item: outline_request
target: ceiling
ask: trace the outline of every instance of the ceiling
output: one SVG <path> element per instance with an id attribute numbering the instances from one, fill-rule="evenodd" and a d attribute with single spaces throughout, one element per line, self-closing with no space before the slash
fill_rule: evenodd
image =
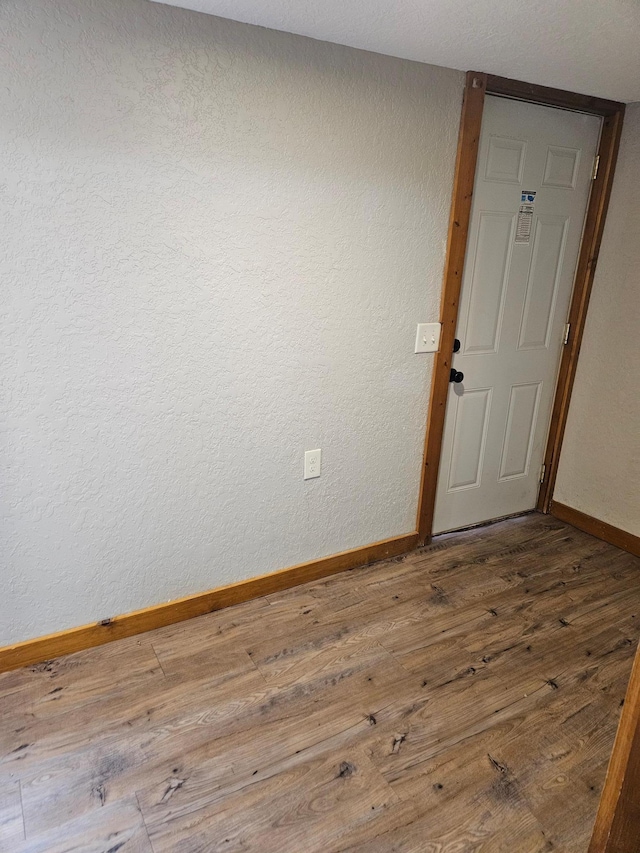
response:
<path id="1" fill-rule="evenodd" d="M 476 70 L 621 101 L 640 101 L 640 0 L 164 0 L 172 5 L 398 57 L 465 70 Z"/>

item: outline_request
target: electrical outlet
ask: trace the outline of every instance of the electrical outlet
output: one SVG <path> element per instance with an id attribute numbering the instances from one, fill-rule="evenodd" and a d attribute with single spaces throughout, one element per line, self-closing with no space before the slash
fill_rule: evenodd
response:
<path id="1" fill-rule="evenodd" d="M 304 455 L 304 479 L 310 479 L 319 477 L 321 473 L 321 449 L 314 450 L 306 451 Z"/>
<path id="2" fill-rule="evenodd" d="M 418 324 L 415 345 L 415 353 L 432 352 L 438 351 L 440 341 L 441 327 L 441 323 L 426 323 L 424 324 Z"/>

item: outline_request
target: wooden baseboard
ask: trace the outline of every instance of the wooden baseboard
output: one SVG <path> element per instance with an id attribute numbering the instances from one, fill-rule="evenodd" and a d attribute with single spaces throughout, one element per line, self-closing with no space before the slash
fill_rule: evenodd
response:
<path id="1" fill-rule="evenodd" d="M 640 556 L 640 537 L 618 528 L 556 501 L 551 501 L 550 513 L 555 517 L 581 530 L 620 548 L 636 556 Z"/>
<path id="2" fill-rule="evenodd" d="M 364 546 L 208 591 L 114 617 L 110 619 L 67 630 L 0 648 L 0 673 L 47 660 L 169 625 L 350 569 L 363 566 L 410 551 L 417 546 L 418 533 L 411 533 Z"/>

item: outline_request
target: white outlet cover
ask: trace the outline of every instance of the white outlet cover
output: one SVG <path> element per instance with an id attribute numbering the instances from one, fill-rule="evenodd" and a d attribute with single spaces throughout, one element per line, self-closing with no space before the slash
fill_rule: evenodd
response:
<path id="1" fill-rule="evenodd" d="M 441 323 L 423 323 L 417 325 L 417 331 L 415 345 L 415 353 L 435 352 L 438 351 L 440 343 L 441 327 Z"/>
<path id="2" fill-rule="evenodd" d="M 312 450 L 306 451 L 304 455 L 304 478 L 305 480 L 319 477 L 321 473 L 321 449 Z"/>

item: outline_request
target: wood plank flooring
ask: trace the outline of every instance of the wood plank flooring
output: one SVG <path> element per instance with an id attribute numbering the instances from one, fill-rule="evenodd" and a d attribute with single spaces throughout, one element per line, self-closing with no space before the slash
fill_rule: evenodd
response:
<path id="1" fill-rule="evenodd" d="M 548 516 L 534 514 L 476 530 L 442 536 L 420 551 L 132 638 L 0 676 L 0 851 L 19 853 L 153 853 L 357 851 L 417 851 L 429 853 L 586 852 L 640 630 L 640 560 Z"/>

